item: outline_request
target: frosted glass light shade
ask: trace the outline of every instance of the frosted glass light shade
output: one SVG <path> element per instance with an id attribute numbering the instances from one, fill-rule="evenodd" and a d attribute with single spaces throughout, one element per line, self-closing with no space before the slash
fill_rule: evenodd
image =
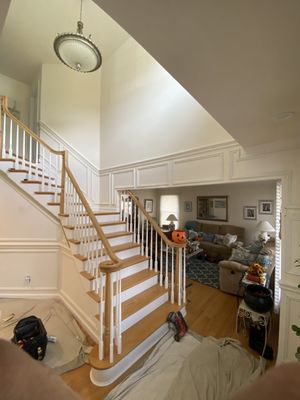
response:
<path id="1" fill-rule="evenodd" d="M 85 37 L 82 33 L 82 26 L 80 24 L 80 30 L 78 27 L 77 33 L 64 33 L 57 36 L 54 41 L 54 49 L 57 56 L 64 64 L 76 71 L 85 73 L 92 72 L 96 70 L 100 67 L 102 62 L 102 58 L 100 52 L 97 47 L 90 39 Z"/>

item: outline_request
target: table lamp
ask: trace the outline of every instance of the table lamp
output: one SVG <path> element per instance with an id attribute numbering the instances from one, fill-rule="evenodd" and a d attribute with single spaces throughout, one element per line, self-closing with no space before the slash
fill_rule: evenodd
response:
<path id="1" fill-rule="evenodd" d="M 175 229 L 175 225 L 174 221 L 178 221 L 177 217 L 173 214 L 170 214 L 167 218 L 167 219 L 165 220 L 170 221 L 169 227 L 170 231 L 173 231 Z"/>
<path id="2" fill-rule="evenodd" d="M 273 226 L 267 221 L 262 221 L 257 224 L 257 230 L 261 232 L 259 234 L 258 236 L 259 240 L 263 241 L 265 243 L 269 240 L 270 236 L 269 237 L 268 232 L 275 232 L 275 230 Z"/>

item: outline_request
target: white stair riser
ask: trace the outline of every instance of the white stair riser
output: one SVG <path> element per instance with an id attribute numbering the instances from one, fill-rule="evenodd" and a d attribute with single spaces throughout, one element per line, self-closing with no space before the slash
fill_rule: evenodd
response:
<path id="1" fill-rule="evenodd" d="M 161 296 L 137 311 L 137 312 L 129 316 L 129 317 L 122 321 L 121 326 L 121 331 L 123 332 L 130 328 L 132 326 L 145 317 L 157 308 L 168 301 L 168 294 L 167 292 Z"/>
<path id="2" fill-rule="evenodd" d="M 109 238 L 108 240 L 111 246 L 119 245 L 125 243 L 132 243 L 133 239 L 133 236 L 131 235 L 126 235 L 122 236 L 114 238 Z"/>
<path id="3" fill-rule="evenodd" d="M 117 256 L 122 259 L 128 258 L 133 256 L 136 255 L 140 254 L 140 247 L 136 247 L 134 248 L 125 250 L 117 252 Z"/>
<path id="4" fill-rule="evenodd" d="M 148 268 L 148 261 L 146 260 L 147 261 L 142 261 L 129 267 L 122 269 L 121 274 L 121 278 L 124 278 L 130 276 L 143 270 Z"/>
<path id="5" fill-rule="evenodd" d="M 120 224 L 104 226 L 101 227 L 104 233 L 109 233 L 121 231 L 125 231 L 126 229 L 126 224 L 120 223 Z"/>
<path id="6" fill-rule="evenodd" d="M 131 298 L 148 289 L 154 286 L 158 283 L 158 279 L 157 275 L 153 276 L 146 280 L 132 287 L 121 293 L 121 301 L 123 302 Z"/>
<path id="7" fill-rule="evenodd" d="M 120 215 L 118 214 L 109 214 L 107 215 L 96 215 L 96 219 L 101 223 L 102 222 L 115 222 L 120 220 Z"/>
<path id="8" fill-rule="evenodd" d="M 1 170 L 6 173 L 7 173 L 8 169 L 9 169 L 14 167 L 14 163 L 9 161 L 1 161 L 0 164 L 0 170 Z"/>

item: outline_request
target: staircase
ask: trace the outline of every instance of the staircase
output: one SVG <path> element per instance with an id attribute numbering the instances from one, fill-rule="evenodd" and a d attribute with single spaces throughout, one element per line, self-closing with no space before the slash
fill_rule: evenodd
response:
<path id="1" fill-rule="evenodd" d="M 0 169 L 23 190 L 60 220 L 77 268 L 86 288 L 86 293 L 93 309 L 98 342 L 90 355 L 91 379 L 94 384 L 104 386 L 113 382 L 157 342 L 168 329 L 166 319 L 169 312 L 180 310 L 185 314 L 185 247 L 170 241 L 161 230 L 133 193 L 126 191 L 119 192 L 118 211 L 93 212 L 81 190 L 68 165 L 68 155 L 66 151 L 55 151 L 9 112 L 6 98 L 1 96 Z"/>

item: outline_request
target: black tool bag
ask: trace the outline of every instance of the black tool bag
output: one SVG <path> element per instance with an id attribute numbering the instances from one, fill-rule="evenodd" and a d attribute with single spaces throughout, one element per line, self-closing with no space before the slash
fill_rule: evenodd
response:
<path id="1" fill-rule="evenodd" d="M 38 360 L 42 360 L 45 356 L 47 344 L 47 333 L 45 328 L 41 320 L 35 316 L 30 316 L 20 320 L 17 324 L 14 329 L 14 335 L 11 341 L 15 343 L 34 358 Z"/>

